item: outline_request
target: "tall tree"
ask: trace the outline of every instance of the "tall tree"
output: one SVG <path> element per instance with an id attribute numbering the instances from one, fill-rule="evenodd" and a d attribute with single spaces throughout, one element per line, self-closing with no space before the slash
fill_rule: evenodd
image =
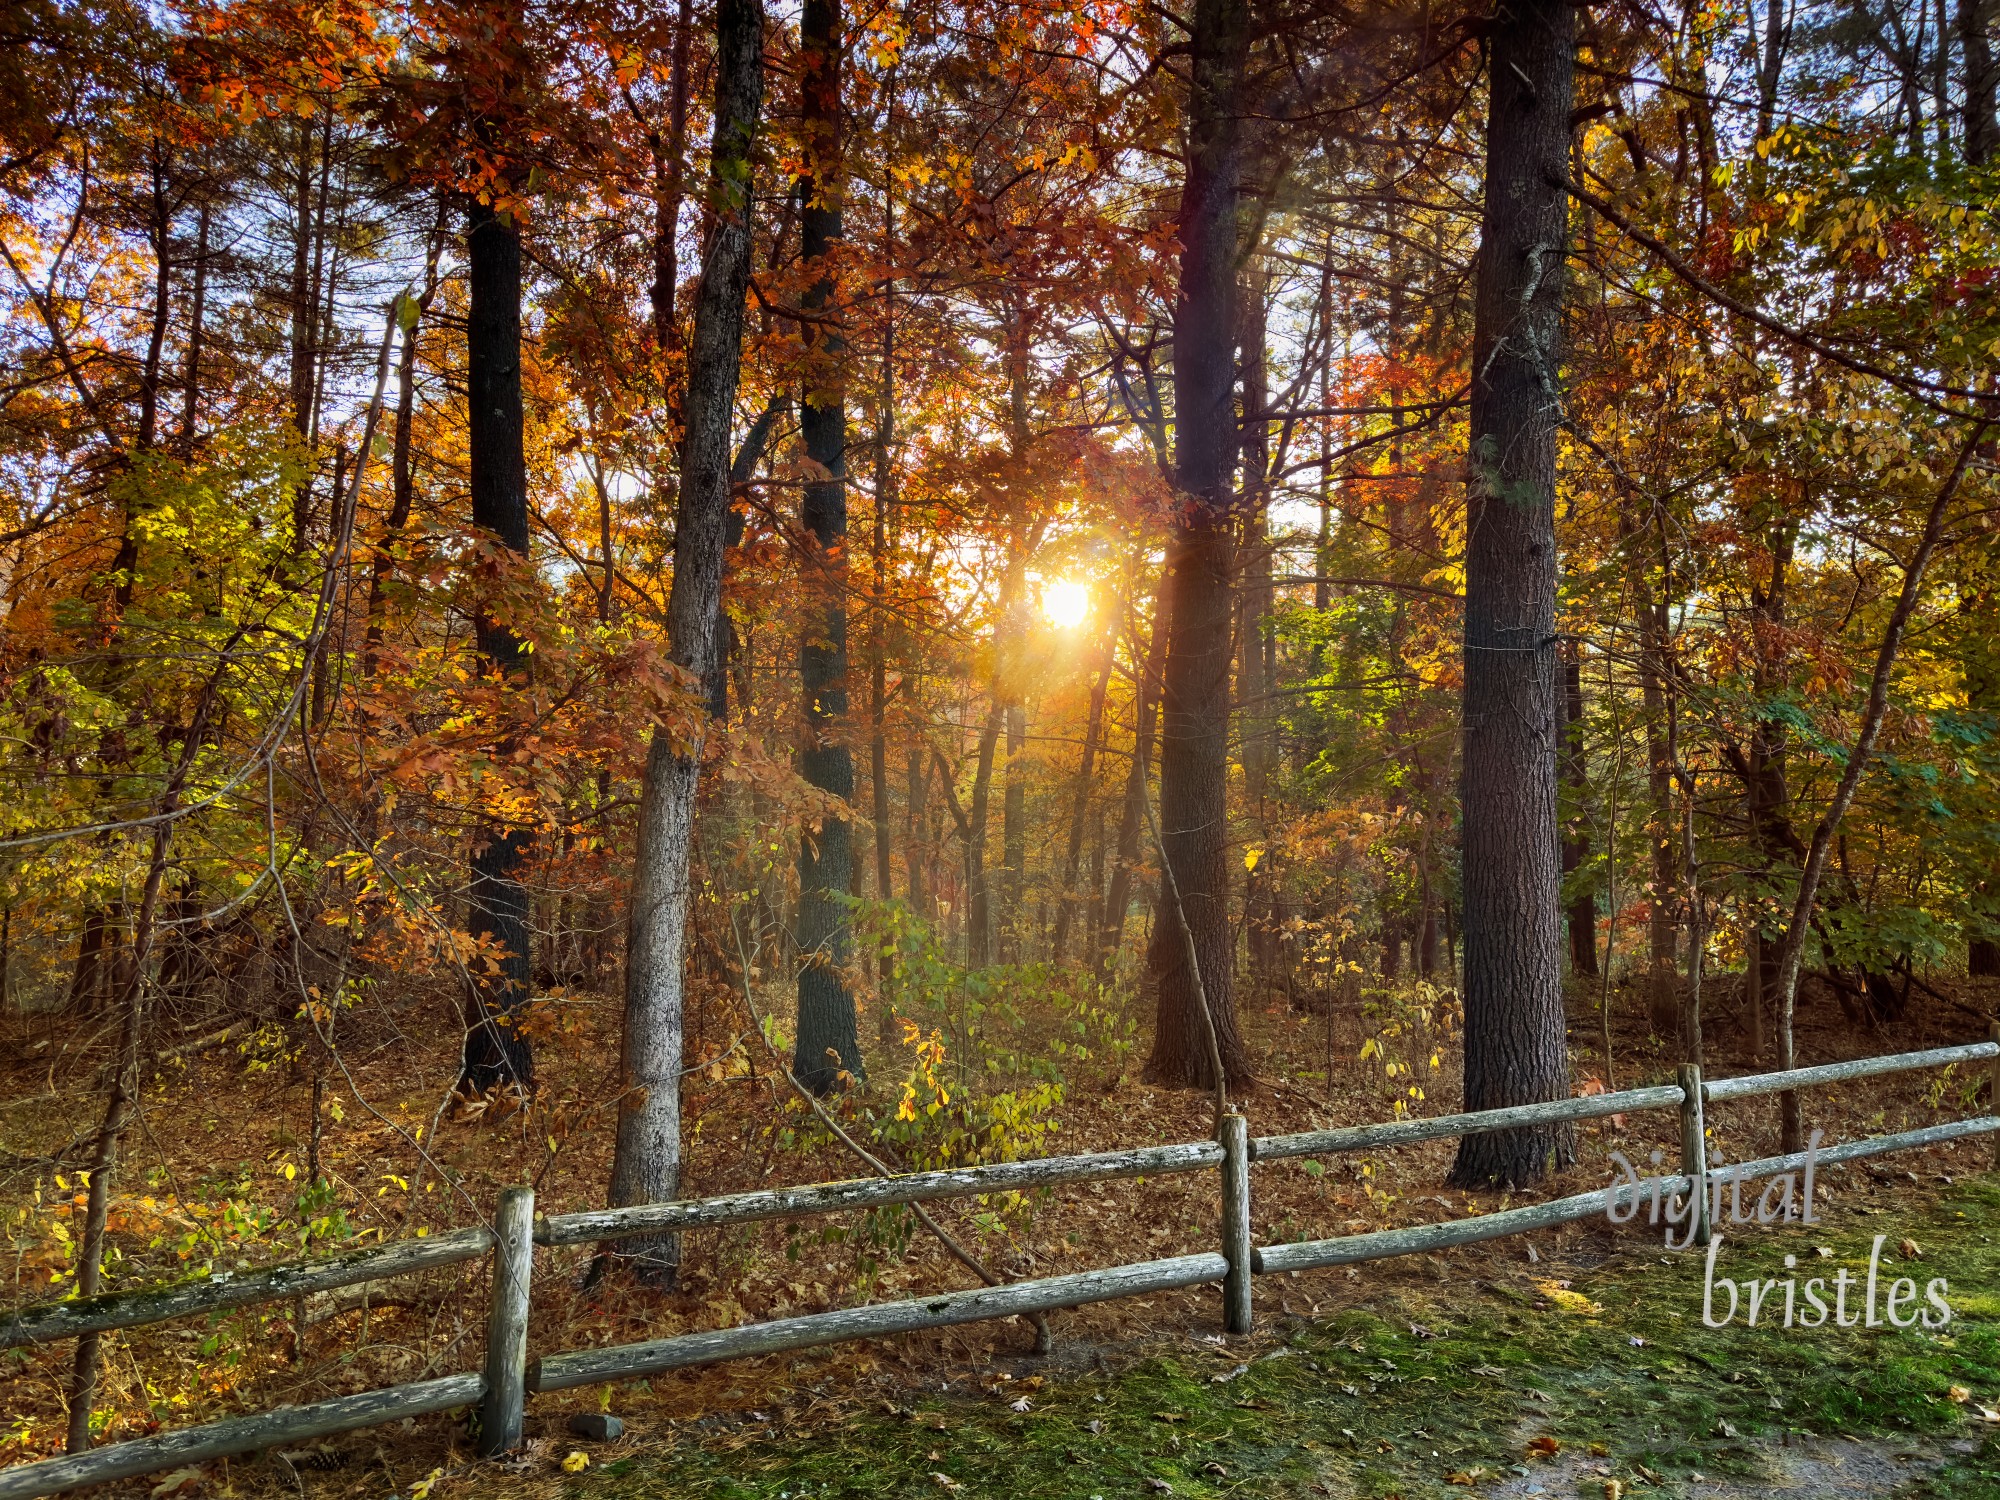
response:
<path id="1" fill-rule="evenodd" d="M 1964 81 L 1962 111 L 1962 135 L 1965 160 L 1975 165 L 1984 165 L 2000 145 L 2000 121 L 1996 121 L 1996 94 L 2000 94 L 2000 67 L 1996 67 L 1992 33 L 1996 9 L 1995 0 L 1957 0 L 1956 20 L 1964 61 Z"/>
<path id="2" fill-rule="evenodd" d="M 816 320 L 806 325 L 813 351 L 801 404 L 801 428 L 812 476 L 804 487 L 802 518 L 812 551 L 811 603 L 799 647 L 805 723 L 799 766 L 809 785 L 845 800 L 855 792 L 854 758 L 845 739 L 849 707 L 846 585 L 846 416 L 840 372 L 841 341 Z M 849 958 L 852 931 L 844 902 L 853 874 L 852 830 L 845 818 L 830 813 L 800 838 L 797 938 L 802 960 L 797 983 L 798 1020 L 793 1072 L 812 1089 L 825 1091 L 842 1071 L 861 1072 L 855 1001 L 840 975 Z M 836 304 L 836 256 L 843 239 L 842 0 L 806 0 L 801 17 L 801 115 L 809 168 L 800 179 L 802 254 L 814 278 L 805 295 L 805 310 L 814 316 L 828 312 Z"/>
<path id="3" fill-rule="evenodd" d="M 1156 1031 L 1145 1077 L 1168 1085 L 1215 1086 L 1207 1033 L 1212 1025 L 1224 1072 L 1232 1083 L 1246 1081 L 1251 1072 L 1235 1019 L 1227 802 L 1232 606 L 1234 480 L 1239 441 L 1233 399 L 1243 156 L 1242 121 L 1250 26 L 1247 0 L 1197 0 L 1191 24 L 1185 176 L 1178 217 L 1181 257 L 1173 346 L 1175 504 L 1160 595 L 1166 633 L 1160 717 L 1160 837 L 1173 879 L 1165 880 L 1148 964 L 1157 987 Z M 1188 968 L 1190 945 L 1200 972 Z"/>
<path id="4" fill-rule="evenodd" d="M 1491 25 L 1484 201 L 1474 309 L 1464 629 L 1464 716 L 1461 781 L 1465 992 L 1464 1108 L 1477 1110 L 1558 1098 L 1569 1092 L 1563 999 L 1557 774 L 1562 722 L 1555 608 L 1557 574 L 1554 493 L 1561 401 L 1561 310 L 1568 231 L 1567 173 L 1573 92 L 1575 12 L 1568 0 L 1511 0 Z M 1458 1185 L 1527 1184 L 1573 1156 L 1573 1132 L 1559 1125 L 1467 1136 L 1450 1175 Z"/>
<path id="5" fill-rule="evenodd" d="M 716 14 L 717 58 L 709 180 L 711 219 L 696 302 L 683 408 L 686 421 L 676 513 L 674 571 L 667 609 L 668 659 L 702 683 L 715 668 L 726 534 L 732 493 L 730 448 L 752 245 L 753 149 L 762 97 L 762 0 L 720 0 Z M 678 1192 L 681 1155 L 680 1081 L 683 1051 L 683 980 L 697 783 L 707 720 L 705 703 L 682 723 L 655 728 L 647 756 L 629 920 L 617 1138 L 610 1187 L 612 1206 L 672 1199 Z M 671 1281 L 678 1263 L 678 1237 L 667 1235 L 629 1248 L 646 1280 Z"/>
<path id="6" fill-rule="evenodd" d="M 478 651 L 489 671 L 506 680 L 527 670 L 527 654 L 513 628 L 492 610 L 506 568 L 529 566 L 530 545 L 521 371 L 521 247 L 518 226 L 489 204 L 474 203 L 469 210 L 467 348 L 469 484 L 473 524 L 489 535 L 505 556 L 483 564 L 484 585 L 475 623 Z M 475 1093 L 503 1084 L 533 1088 L 532 1046 L 515 1022 L 531 986 L 530 894 L 522 876 L 535 846 L 533 829 L 495 820 L 478 834 L 471 862 L 469 931 L 493 950 L 472 971 L 460 1087 Z"/>

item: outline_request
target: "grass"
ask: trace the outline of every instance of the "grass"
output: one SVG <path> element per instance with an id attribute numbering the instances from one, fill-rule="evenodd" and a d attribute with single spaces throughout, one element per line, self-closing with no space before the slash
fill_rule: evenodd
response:
<path id="1" fill-rule="evenodd" d="M 1945 1500 L 2000 1494 L 2000 1447 L 1977 1408 L 2000 1405 L 1999 1181 L 1961 1184 L 1926 1208 L 1782 1231 L 1748 1229 L 1727 1243 L 1718 1274 L 1780 1276 L 1787 1251 L 1815 1269 L 1863 1268 L 1873 1233 L 1915 1237 L 1923 1251 L 1912 1275 L 1948 1278 L 1955 1319 L 1943 1332 L 1701 1326 L 1702 1258 L 1632 1249 L 1566 1285 L 1518 1274 L 1520 1262 L 1447 1292 L 1400 1292 L 1339 1315 L 1287 1324 L 1254 1348 L 1198 1343 L 1114 1372 L 1059 1381 L 1032 1391 L 1017 1411 L 1018 1382 L 984 1398 L 927 1398 L 904 1412 L 873 1411 L 743 1442 L 708 1434 L 557 1482 L 575 1500 L 821 1500 L 964 1494 L 1023 1500 L 1082 1500 L 1162 1493 L 1190 1496 L 1466 1497 L 1537 1471 L 1553 1448 L 1588 1462 L 1561 1473 L 1569 1494 L 1673 1492 L 1692 1475 L 1755 1477 L 1786 1434 L 1883 1438 L 1937 1458 L 1947 1439 L 1978 1440 L 1896 1493 Z"/>

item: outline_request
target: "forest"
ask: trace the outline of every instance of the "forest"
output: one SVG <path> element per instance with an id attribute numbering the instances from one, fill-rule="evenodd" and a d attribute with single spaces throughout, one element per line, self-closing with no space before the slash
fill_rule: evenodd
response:
<path id="1" fill-rule="evenodd" d="M 1670 1082 L 1681 1064 L 1745 1073 L 1987 1037 L 2000 981 L 2000 11 L 1997 0 L 1182 0 L 0 0 L 0 1182 L 10 1307 L 264 1265 L 489 1222 L 501 1186 L 532 1183 L 547 1213 L 1213 1137 L 1231 1108 L 1291 1130 L 1393 1121 Z M 1205 1223 L 1194 1186 L 1169 1209 L 1058 1209 L 1031 1192 L 799 1226 L 607 1241 L 559 1263 L 567 1337 L 715 1327 L 972 1274 L 992 1284 Z M 172 1423 L 459 1366 L 484 1303 L 450 1276 L 365 1299 L 276 1302 L 186 1335 L 119 1334 L 5 1354 L 0 1462 L 78 1451 Z M 1310 1168 L 1258 1209 L 1284 1238 L 1602 1183 L 1599 1126 L 1495 1128 L 1415 1157 Z M 1787 1091 L 1743 1123 L 1730 1148 L 1799 1150 L 1819 1117 Z"/>

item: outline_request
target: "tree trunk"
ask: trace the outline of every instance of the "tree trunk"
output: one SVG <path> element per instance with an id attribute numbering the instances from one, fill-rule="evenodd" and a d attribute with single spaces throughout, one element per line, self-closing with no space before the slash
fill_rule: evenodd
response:
<path id="1" fill-rule="evenodd" d="M 813 602 L 799 649 L 805 728 L 799 767 L 807 784 L 845 800 L 856 791 L 852 753 L 845 740 L 849 705 L 845 557 L 847 514 L 845 479 L 846 415 L 838 374 L 840 340 L 807 325 L 815 356 L 802 402 L 801 431 L 814 474 L 804 487 L 802 519 L 813 549 L 809 586 Z M 844 899 L 852 876 L 852 829 L 845 819 L 830 815 L 800 839 L 798 940 L 801 962 L 797 984 L 798 1021 L 793 1069 L 802 1083 L 819 1093 L 832 1087 L 841 1069 L 860 1075 L 855 1001 L 840 976 L 850 952 L 851 930 Z M 800 181 L 802 254 L 820 272 L 804 297 L 807 312 L 820 313 L 834 306 L 836 290 L 829 258 L 843 238 L 842 92 L 840 70 L 843 45 L 841 0 L 807 0 L 801 15 L 802 123 L 810 170 Z"/>
<path id="2" fill-rule="evenodd" d="M 876 430 L 871 563 L 871 783 L 874 830 L 876 898 L 885 903 L 893 900 L 892 840 L 887 741 L 888 654 L 887 579 L 892 539 L 889 520 L 895 496 L 894 431 L 895 372 L 895 279 L 892 271 L 883 282 L 884 311 Z M 895 1041 L 893 992 L 895 955 L 893 943 L 885 941 L 878 952 L 879 1011 L 878 1036 L 882 1047 Z M 895 225 L 893 193 L 884 200 L 884 262 L 893 268 Z"/>
<path id="3" fill-rule="evenodd" d="M 717 212 L 707 241 L 696 302 L 683 408 L 686 422 L 675 525 L 675 563 L 668 608 L 668 657 L 699 683 L 708 677 L 717 654 L 716 624 L 732 490 L 730 449 L 751 253 L 753 146 L 762 101 L 762 0 L 719 0 L 710 190 Z M 680 1083 L 683 1054 L 684 969 L 699 769 L 707 716 L 696 712 L 686 725 L 656 729 L 649 746 L 629 918 L 617 1136 L 609 1196 L 612 1207 L 670 1200 L 678 1194 L 681 1156 Z M 680 1261 L 677 1235 L 625 1242 L 620 1253 L 636 1257 L 644 1278 L 670 1284 Z"/>
<path id="4" fill-rule="evenodd" d="M 992 884 L 985 855 L 990 816 L 991 788 L 1000 733 L 1006 718 L 1005 706 L 996 699 L 990 707 L 978 741 L 964 844 L 964 862 L 967 908 L 967 968 L 982 968 L 993 962 L 993 915 Z"/>
<path id="5" fill-rule="evenodd" d="M 85 910 L 65 1008 L 74 1015 L 87 1015 L 93 1013 L 102 988 L 110 923 L 105 907 L 94 906 Z"/>
<path id="6" fill-rule="evenodd" d="M 654 280 L 649 290 L 656 346 L 663 356 L 679 349 L 676 307 L 678 284 L 678 230 L 684 193 L 693 9 L 691 0 L 679 0 L 670 54 L 668 84 L 668 132 L 664 144 L 653 134 L 655 193 L 655 219 L 653 243 Z M 722 22 L 718 15 L 718 36 Z"/>
<path id="7" fill-rule="evenodd" d="M 1468 497 L 1462 774 L 1465 977 L 1464 1109 L 1477 1110 L 1556 1099 L 1569 1093 L 1562 987 L 1557 769 L 1559 729 L 1554 492 L 1560 407 L 1561 309 L 1567 239 L 1566 173 L 1573 88 L 1575 12 L 1565 0 L 1523 0 L 1495 22 L 1491 35 L 1489 120 L 1481 244 L 1477 266 Z M 1574 1156 L 1573 1128 L 1545 1125 L 1465 1137 L 1450 1175 L 1455 1186 L 1526 1185 Z"/>
<path id="8" fill-rule="evenodd" d="M 1110 676 L 1114 665 L 1116 643 L 1115 612 L 1107 607 L 1099 669 L 1089 697 L 1084 737 L 1073 794 L 1061 880 L 1059 900 L 1051 946 L 1051 962 L 1059 968 L 1063 963 L 1076 904 L 1076 889 Z"/>
<path id="9" fill-rule="evenodd" d="M 1563 782 L 1570 800 L 1569 815 L 1562 846 L 1562 872 L 1566 882 L 1573 882 L 1591 852 L 1583 803 L 1588 787 L 1587 762 L 1583 739 L 1583 708 L 1580 655 L 1574 647 L 1563 653 L 1564 747 L 1562 757 Z M 1594 978 L 1598 975 L 1596 936 L 1597 913 L 1595 891 L 1585 888 L 1574 891 L 1568 904 L 1567 917 L 1571 972 L 1579 977 Z"/>
<path id="10" fill-rule="evenodd" d="M 212 203 L 204 197 L 199 209 L 196 245 L 193 259 L 194 279 L 191 298 L 189 343 L 187 349 L 178 443 L 183 454 L 192 454 L 196 442 L 199 410 L 201 365 L 205 333 L 206 301 Z"/>
<path id="11" fill-rule="evenodd" d="M 927 788 L 927 762 L 923 745 L 913 742 L 908 751 L 906 771 L 905 856 L 907 899 L 912 912 L 921 919 L 929 921 L 936 916 L 931 910 L 926 872 L 928 859 Z"/>
<path id="12" fill-rule="evenodd" d="M 530 550 L 523 431 L 520 324 L 521 300 L 519 231 L 487 205 L 473 205 L 468 232 L 467 384 L 469 481 L 473 522 L 525 567 Z M 533 851 L 534 830 L 492 823 L 484 830 L 472 856 L 468 927 L 473 936 L 490 944 L 494 956 L 472 973 L 460 1088 L 475 1094 L 502 1085 L 533 1089 L 532 1048 L 513 1023 L 531 988 L 530 899 L 521 875 Z M 478 650 L 489 671 L 505 679 L 526 670 L 526 654 L 510 627 L 492 616 L 482 599 L 475 623 Z"/>
<path id="13" fill-rule="evenodd" d="M 2000 93 L 2000 69 L 1996 69 L 1992 37 L 1995 0 L 1958 0 L 1956 22 L 1964 58 L 1963 136 L 1965 160 L 1974 165 L 1986 165 L 2000 142 L 2000 123 L 1996 123 L 1996 93 Z"/>
<path id="14" fill-rule="evenodd" d="M 1274 598 L 1269 523 L 1271 446 L 1269 424 L 1263 415 L 1270 407 L 1266 350 L 1268 267 L 1255 258 L 1241 276 L 1241 335 L 1243 540 L 1239 599 L 1237 689 L 1244 804 L 1250 825 L 1249 839 L 1258 856 L 1245 869 L 1243 922 L 1253 984 L 1259 999 L 1267 999 L 1277 981 L 1279 924 L 1275 907 L 1276 860 L 1272 857 L 1268 789 L 1275 762 L 1275 723 L 1271 705 L 1273 681 L 1268 654 Z"/>
<path id="15" fill-rule="evenodd" d="M 1159 628 L 1168 635 L 1161 694 L 1159 823 L 1166 869 L 1148 965 L 1157 989 L 1155 1038 L 1144 1076 L 1153 1083 L 1209 1089 L 1217 1085 L 1206 1039 L 1212 1024 L 1224 1074 L 1232 1086 L 1248 1082 L 1252 1071 L 1236 1023 L 1229 895 L 1227 795 L 1233 551 L 1233 478 L 1239 444 L 1233 402 L 1237 265 L 1241 248 L 1242 97 L 1251 22 L 1247 0 L 1197 0 L 1191 25 L 1186 174 L 1177 222 L 1182 250 L 1174 321 L 1175 463 L 1176 510 L 1167 543 Z M 1199 973 L 1187 967 L 1190 947 Z"/>
<path id="16" fill-rule="evenodd" d="M 1003 806 L 1003 840 L 1004 898 L 1000 915 L 998 954 L 1003 964 L 1020 961 L 1020 935 L 1024 925 L 1023 900 L 1025 877 L 1027 767 L 1025 761 L 1026 722 L 1024 705 L 1017 699 L 1008 705 L 1006 716 L 1007 749 L 1006 778 Z"/>
<path id="17" fill-rule="evenodd" d="M 1121 943 L 1130 906 L 1134 878 L 1140 862 L 1144 814 L 1155 739 L 1159 688 L 1163 671 L 1167 639 L 1164 616 L 1165 589 L 1156 593 L 1153 625 L 1135 686 L 1134 743 L 1123 798 L 1115 862 L 1098 931 L 1094 968 L 1101 979 L 1105 977 L 1112 958 Z"/>

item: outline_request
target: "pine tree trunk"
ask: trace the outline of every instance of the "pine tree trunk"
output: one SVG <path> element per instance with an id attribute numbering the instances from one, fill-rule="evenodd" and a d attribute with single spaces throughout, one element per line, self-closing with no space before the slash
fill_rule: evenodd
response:
<path id="1" fill-rule="evenodd" d="M 1232 1085 L 1249 1081 L 1250 1067 L 1236 1024 L 1229 869 L 1227 787 L 1232 610 L 1234 475 L 1238 444 L 1234 405 L 1236 270 L 1241 247 L 1242 97 L 1251 21 L 1246 0 L 1197 0 L 1191 25 L 1186 177 L 1177 221 L 1182 249 L 1174 324 L 1176 516 L 1168 539 L 1159 628 L 1168 633 L 1161 694 L 1159 824 L 1172 881 L 1164 875 L 1148 965 L 1157 989 L 1155 1038 L 1144 1076 L 1164 1085 L 1212 1088 L 1216 1082 L 1205 1038 L 1212 1023 L 1224 1071 Z M 1189 937 L 1200 975 L 1188 970 Z"/>
<path id="2" fill-rule="evenodd" d="M 1523 0 L 1493 25 L 1484 208 L 1476 285 L 1468 507 L 1462 782 L 1465 967 L 1465 1109 L 1478 1110 L 1560 1098 L 1569 1092 L 1563 1003 L 1557 781 L 1559 738 L 1554 492 L 1560 411 L 1561 309 L 1567 239 L 1567 199 L 1560 185 L 1568 165 L 1575 15 L 1566 0 Z M 1450 1175 L 1456 1186 L 1525 1185 L 1574 1157 L 1573 1129 L 1554 1125 L 1465 1137 Z"/>
<path id="3" fill-rule="evenodd" d="M 524 447 L 521 366 L 521 256 L 518 230 L 486 205 L 474 204 L 469 220 L 467 346 L 469 484 L 473 523 L 525 566 L 530 551 Z M 475 959 L 463 1052 L 461 1088 L 474 1094 L 507 1083 L 525 1090 L 533 1088 L 532 1048 L 513 1023 L 531 988 L 530 898 L 522 876 L 535 844 L 532 830 L 493 823 L 481 833 L 472 857 L 468 925 L 471 935 L 490 944 L 497 960 L 489 967 Z M 478 650 L 489 672 L 510 679 L 528 667 L 518 638 L 481 603 L 475 625 Z"/>
<path id="4" fill-rule="evenodd" d="M 814 549 L 808 588 L 813 601 L 799 648 L 805 726 L 799 767 L 807 784 L 845 800 L 854 797 L 855 775 L 848 733 L 848 624 L 845 600 L 846 486 L 846 414 L 837 371 L 841 350 L 838 338 L 819 334 L 801 413 L 802 437 L 815 476 L 804 486 L 802 519 Z M 861 1074 L 855 1001 L 840 976 L 850 954 L 851 930 L 844 899 L 853 874 L 852 825 L 832 816 L 800 838 L 798 1022 L 793 1070 L 801 1082 L 818 1092 L 831 1088 L 841 1070 Z M 806 310 L 817 313 L 835 305 L 835 285 L 827 259 L 843 239 L 842 94 L 840 64 L 843 46 L 841 0 L 807 0 L 801 15 L 802 122 L 811 170 L 800 182 L 803 256 L 821 272 L 805 295 Z"/>

